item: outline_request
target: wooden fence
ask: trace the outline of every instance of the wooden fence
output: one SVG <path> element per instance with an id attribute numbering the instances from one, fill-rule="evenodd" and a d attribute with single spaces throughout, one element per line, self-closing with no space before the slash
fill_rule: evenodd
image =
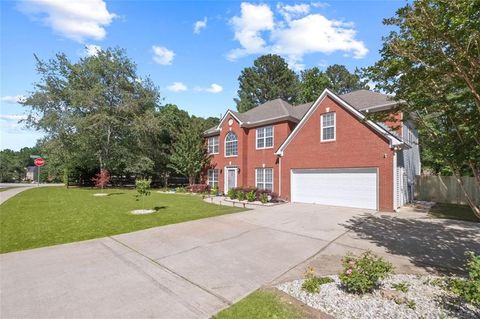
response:
<path id="1" fill-rule="evenodd" d="M 467 204 L 466 198 L 454 176 L 417 176 L 415 190 L 415 198 L 418 200 L 432 201 L 436 202 L 458 204 Z M 475 181 L 475 177 L 461 177 L 465 188 L 472 199 L 478 204 L 480 204 L 480 190 Z"/>

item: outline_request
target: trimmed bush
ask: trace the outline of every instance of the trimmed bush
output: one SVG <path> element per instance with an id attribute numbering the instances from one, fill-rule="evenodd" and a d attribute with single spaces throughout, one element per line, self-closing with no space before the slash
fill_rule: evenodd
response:
<path id="1" fill-rule="evenodd" d="M 384 279 L 394 270 L 392 264 L 386 261 L 381 257 L 377 256 L 371 252 L 367 251 L 359 256 L 349 255 L 345 256 L 342 261 L 344 270 L 339 274 L 339 278 L 343 286 L 347 292 L 362 294 L 373 290 L 378 284 L 379 280 Z"/>
<path id="2" fill-rule="evenodd" d="M 240 201 L 242 201 L 246 199 L 246 195 L 244 191 L 242 190 L 237 190 L 237 199 Z"/>
<path id="3" fill-rule="evenodd" d="M 235 188 L 230 188 L 232 189 L 229 189 L 227 193 L 227 197 L 228 197 L 233 200 L 234 199 L 238 198 L 237 197 L 237 192 Z"/>
<path id="4" fill-rule="evenodd" d="M 194 193 L 203 193 L 208 192 L 209 188 L 210 187 L 206 184 L 192 184 L 187 187 L 187 191 Z"/>
<path id="5" fill-rule="evenodd" d="M 260 202 L 264 204 L 268 203 L 268 195 L 265 193 L 261 193 L 259 196 L 259 198 Z"/>
<path id="6" fill-rule="evenodd" d="M 256 194 L 254 190 L 252 190 L 247 193 L 246 194 L 246 198 L 248 202 L 252 202 L 256 200 Z"/>

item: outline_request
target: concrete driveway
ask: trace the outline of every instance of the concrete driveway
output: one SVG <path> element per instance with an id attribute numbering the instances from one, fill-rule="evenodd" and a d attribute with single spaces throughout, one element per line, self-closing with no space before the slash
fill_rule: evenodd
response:
<path id="1" fill-rule="evenodd" d="M 344 225 L 354 218 L 361 220 L 372 212 L 366 210 L 323 206 L 307 204 L 287 204 L 167 226 L 105 238 L 0 255 L 1 309 L 0 318 L 53 318 L 64 317 L 87 318 L 207 318 L 258 288 L 280 278 L 326 248 L 348 230 Z"/>

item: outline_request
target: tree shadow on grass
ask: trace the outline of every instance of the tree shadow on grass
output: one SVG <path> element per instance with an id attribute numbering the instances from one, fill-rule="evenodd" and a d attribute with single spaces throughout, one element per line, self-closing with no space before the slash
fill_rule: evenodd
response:
<path id="1" fill-rule="evenodd" d="M 168 207 L 166 206 L 157 206 L 153 208 L 155 211 L 155 212 L 159 212 L 160 210 L 165 209 Z"/>
<path id="2" fill-rule="evenodd" d="M 112 193 L 108 193 L 108 196 L 113 196 L 126 194 L 123 192 L 114 192 Z"/>
<path id="3" fill-rule="evenodd" d="M 444 221 L 421 219 L 410 219 L 387 216 L 372 216 L 366 219 L 360 216 L 351 218 L 344 226 L 361 238 L 369 240 L 378 246 L 385 247 L 389 253 L 408 257 L 414 265 L 426 268 L 442 274 L 448 274 L 452 273 L 465 274 L 466 251 L 473 251 L 480 254 L 480 223 L 466 222 L 452 220 Z"/>

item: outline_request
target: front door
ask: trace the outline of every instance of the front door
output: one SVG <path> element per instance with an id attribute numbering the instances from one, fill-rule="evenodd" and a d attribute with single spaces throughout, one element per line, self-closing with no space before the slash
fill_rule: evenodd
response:
<path id="1" fill-rule="evenodd" d="M 227 193 L 231 188 L 235 188 L 237 185 L 237 168 L 226 168 L 226 170 L 225 193 Z"/>

